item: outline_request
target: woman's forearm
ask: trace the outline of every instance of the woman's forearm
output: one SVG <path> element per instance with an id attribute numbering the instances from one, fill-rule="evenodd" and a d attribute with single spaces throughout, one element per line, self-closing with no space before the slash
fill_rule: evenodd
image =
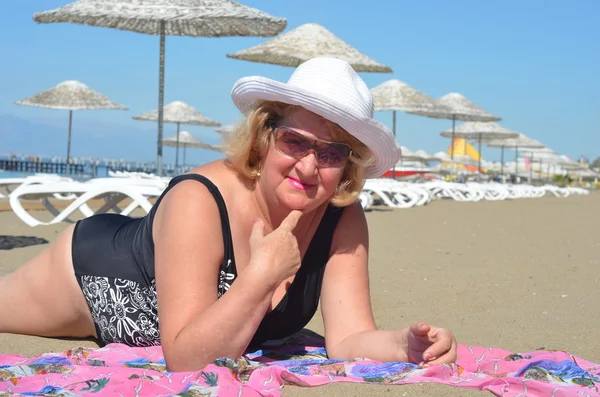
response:
<path id="1" fill-rule="evenodd" d="M 363 357 L 383 362 L 404 362 L 408 361 L 405 347 L 402 345 L 406 343 L 403 330 L 369 330 L 356 333 L 349 336 L 345 339 L 334 346 L 327 346 L 328 357 L 332 359 L 350 359 Z"/>
<path id="2" fill-rule="evenodd" d="M 182 330 L 171 345 L 168 354 L 165 352 L 168 369 L 174 371 L 191 371 L 200 369 L 212 362 L 219 357 L 238 357 L 242 355 L 254 335 L 270 305 L 275 287 L 265 282 L 265 277 L 249 266 L 238 277 L 226 293 L 216 302 L 197 317 Z"/>

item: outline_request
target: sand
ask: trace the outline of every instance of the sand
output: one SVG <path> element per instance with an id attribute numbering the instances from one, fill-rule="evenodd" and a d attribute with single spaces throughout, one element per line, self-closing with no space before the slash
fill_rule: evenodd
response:
<path id="1" fill-rule="evenodd" d="M 367 214 L 371 239 L 370 265 L 373 307 L 378 325 L 383 328 L 403 327 L 416 320 L 423 320 L 452 329 L 460 343 L 502 348 L 519 353 L 542 348 L 564 350 L 594 362 L 600 362 L 600 346 L 595 339 L 600 326 L 600 301 L 597 296 L 600 289 L 600 239 L 597 234 L 600 227 L 600 191 L 586 196 L 575 196 L 562 199 L 552 197 L 496 202 L 463 203 L 450 201 L 436 201 L 424 207 L 395 211 L 380 206 Z M 485 393 L 435 384 L 392 386 L 345 384 L 335 384 L 309 389 L 287 386 L 283 390 L 283 396 L 307 395 L 312 396 L 323 395 L 417 396 L 426 395 L 466 396 Z M 0 339 L 0 353 L 31 355 L 52 351 L 60 351 L 79 346 L 94 346 L 94 342 L 60 340 L 1 334 Z M 0 235 L 24 235 L 40 237 L 53 241 L 66 224 L 31 228 L 21 222 L 10 211 L 0 212 Z M 12 271 L 42 250 L 44 245 L 0 251 L 0 275 Z M 307 327 L 322 334 L 323 328 L 321 317 L 318 313 Z"/>

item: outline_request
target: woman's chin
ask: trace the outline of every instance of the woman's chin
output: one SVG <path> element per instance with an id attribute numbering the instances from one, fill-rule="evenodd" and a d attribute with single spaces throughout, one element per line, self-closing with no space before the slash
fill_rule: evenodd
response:
<path id="1" fill-rule="evenodd" d="M 326 200 L 320 199 L 322 200 L 314 199 L 305 196 L 303 197 L 300 195 L 295 194 L 293 195 L 287 195 L 280 200 L 280 205 L 291 211 L 294 210 L 299 210 L 303 212 L 309 212 L 315 209 L 321 205 Z"/>

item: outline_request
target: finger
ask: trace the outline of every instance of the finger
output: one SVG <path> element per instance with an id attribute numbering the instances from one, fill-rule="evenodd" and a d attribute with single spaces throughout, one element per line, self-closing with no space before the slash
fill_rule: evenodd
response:
<path id="1" fill-rule="evenodd" d="M 454 342 L 454 338 L 451 332 L 446 329 L 441 328 L 436 330 L 436 334 L 434 343 L 426 349 L 423 353 L 423 360 L 428 361 L 433 361 L 445 355 L 448 351 L 453 350 Z"/>
<path id="2" fill-rule="evenodd" d="M 444 364 L 455 363 L 457 359 L 457 355 L 456 352 L 450 351 L 449 352 L 440 357 L 437 358 L 433 360 L 423 362 L 423 367 L 426 368 L 435 365 Z"/>
<path id="3" fill-rule="evenodd" d="M 289 231 L 293 231 L 297 225 L 298 222 L 302 215 L 302 212 L 298 210 L 293 210 L 283 221 L 278 228 L 281 229 Z"/>
<path id="4" fill-rule="evenodd" d="M 429 332 L 431 328 L 428 323 L 422 322 L 417 322 L 410 325 L 410 331 L 415 337 L 419 337 L 420 338 L 428 335 Z"/>
<path id="5" fill-rule="evenodd" d="M 435 358 L 429 360 L 422 363 L 424 368 L 434 365 L 442 364 L 447 363 L 455 363 L 458 357 L 456 349 L 454 345 L 447 352 Z"/>
<path id="6" fill-rule="evenodd" d="M 260 218 L 256 218 L 253 224 L 249 241 L 251 246 L 253 246 L 259 242 L 264 236 L 264 225 L 261 219 Z"/>

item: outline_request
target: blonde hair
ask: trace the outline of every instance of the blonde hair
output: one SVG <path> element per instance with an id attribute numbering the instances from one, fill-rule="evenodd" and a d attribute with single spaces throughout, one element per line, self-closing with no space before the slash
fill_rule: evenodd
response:
<path id="1" fill-rule="evenodd" d="M 230 165 L 239 173 L 250 180 L 255 181 L 259 174 L 260 160 L 266 153 L 269 147 L 273 125 L 283 118 L 295 112 L 300 107 L 279 102 L 265 101 L 258 105 L 236 128 L 234 132 L 225 136 L 224 152 L 227 154 Z M 366 167 L 372 163 L 373 159 L 372 152 L 361 142 L 338 125 L 322 117 L 329 130 L 334 141 L 350 145 L 352 149 L 352 154 L 344 169 L 340 183 L 330 201 L 332 205 L 339 207 L 347 206 L 355 202 L 364 184 L 366 176 Z"/>

